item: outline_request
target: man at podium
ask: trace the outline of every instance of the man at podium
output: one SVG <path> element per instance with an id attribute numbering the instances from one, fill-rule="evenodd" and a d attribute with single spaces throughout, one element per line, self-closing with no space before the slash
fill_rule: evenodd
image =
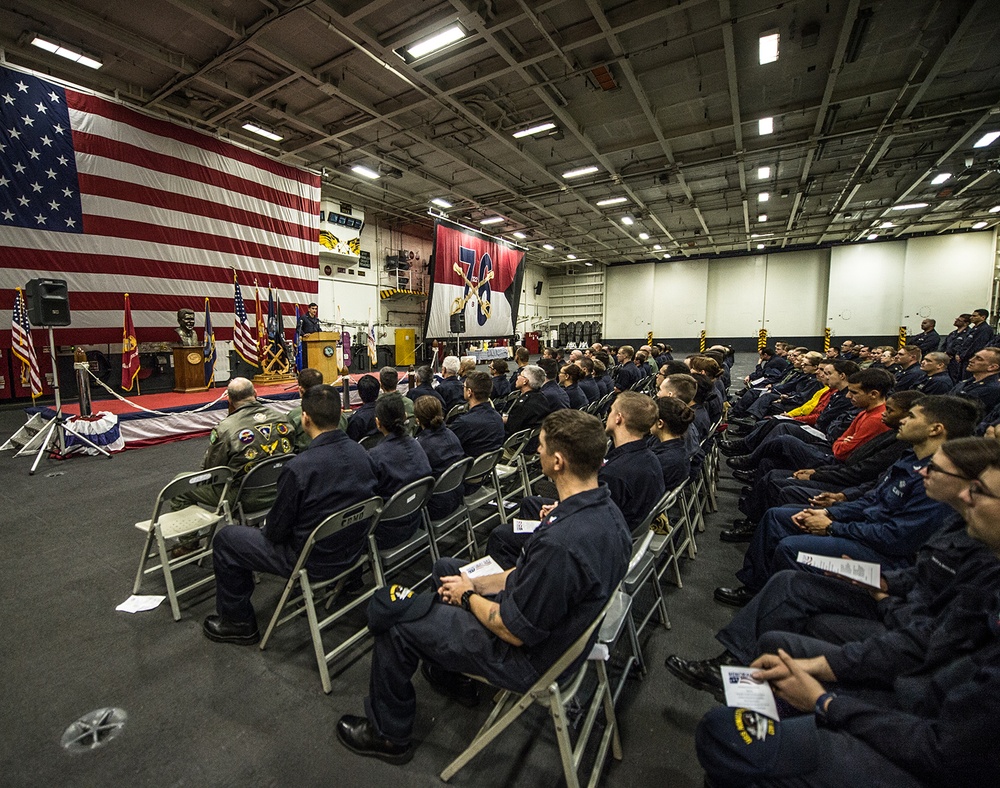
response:
<path id="1" fill-rule="evenodd" d="M 315 303 L 310 303 L 306 314 L 300 317 L 300 334 L 304 336 L 322 331 L 321 323 L 318 318 L 318 305 Z"/>

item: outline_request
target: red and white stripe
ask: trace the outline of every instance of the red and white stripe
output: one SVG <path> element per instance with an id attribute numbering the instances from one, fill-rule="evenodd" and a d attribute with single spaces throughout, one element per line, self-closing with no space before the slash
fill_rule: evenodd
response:
<path id="1" fill-rule="evenodd" d="M 232 339 L 233 269 L 249 280 L 267 281 L 280 292 L 286 326 L 292 327 L 295 305 L 312 302 L 317 294 L 319 177 L 193 130 L 151 118 L 104 99 L 67 90 L 83 213 L 83 234 L 6 227 L 0 239 L 0 289 L 11 289 L 39 276 L 65 279 L 69 287 L 72 327 L 55 330 L 58 344 L 117 344 L 121 338 L 121 293 L 130 292 L 134 323 L 145 341 L 173 341 L 176 312 L 180 307 L 197 310 L 203 298 L 211 298 L 218 340 Z"/>
<path id="2" fill-rule="evenodd" d="M 32 398 L 43 395 L 43 389 L 40 370 L 35 351 L 22 288 L 16 288 L 14 306 L 12 312 L 12 348 L 16 359 L 20 360 L 27 373 L 27 382 L 30 388 Z"/>

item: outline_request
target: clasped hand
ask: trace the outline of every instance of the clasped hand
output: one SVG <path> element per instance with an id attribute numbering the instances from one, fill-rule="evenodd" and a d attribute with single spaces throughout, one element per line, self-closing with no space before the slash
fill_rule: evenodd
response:
<path id="1" fill-rule="evenodd" d="M 830 526 L 833 521 L 828 515 L 826 509 L 806 509 L 792 516 L 792 522 L 801 530 L 807 533 L 818 535 L 825 535 L 828 531 Z"/>
<path id="2" fill-rule="evenodd" d="M 438 595 L 445 603 L 457 606 L 461 604 L 461 599 L 464 593 L 469 590 L 475 590 L 474 582 L 465 573 L 460 573 L 459 575 L 445 576 L 440 579 L 441 584 L 437 590 Z"/>

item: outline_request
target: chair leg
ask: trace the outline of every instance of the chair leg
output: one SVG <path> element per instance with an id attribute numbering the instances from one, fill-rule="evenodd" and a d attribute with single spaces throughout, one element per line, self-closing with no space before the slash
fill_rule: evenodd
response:
<path id="1" fill-rule="evenodd" d="M 318 620 L 315 609 L 312 589 L 309 583 L 307 572 L 300 570 L 299 581 L 308 620 L 312 642 L 323 688 L 325 694 L 329 694 L 332 690 L 329 670 L 323 645 Z"/>
<path id="2" fill-rule="evenodd" d="M 297 580 L 295 577 L 290 577 L 286 582 L 284 589 L 259 645 L 259 650 L 264 650 L 268 642 L 271 635 L 276 628 L 281 615 Z"/>
<path id="3" fill-rule="evenodd" d="M 567 788 L 579 788 L 579 782 L 574 759 L 574 753 L 569 734 L 569 722 L 566 716 L 561 694 L 556 685 L 550 695 L 549 703 L 551 716 L 553 720 L 566 782 Z"/>
<path id="4" fill-rule="evenodd" d="M 147 533 L 141 558 L 133 587 L 132 594 L 138 594 L 141 588 L 142 580 L 144 576 L 146 566 L 149 560 L 152 543 L 155 537 L 152 526 Z"/>
<path id="5" fill-rule="evenodd" d="M 161 563 L 162 570 L 174 620 L 179 621 L 181 617 L 177 595 L 173 581 L 171 568 L 169 562 L 169 557 L 163 537 L 161 532 L 157 528 L 156 533 L 156 537 Z"/>
<path id="6" fill-rule="evenodd" d="M 487 729 L 481 730 L 467 748 L 444 769 L 440 775 L 440 779 L 446 782 L 453 776 L 490 743 L 523 713 L 534 702 L 530 696 L 522 696 L 517 703 L 497 720 Z"/>
<path id="7" fill-rule="evenodd" d="M 609 728 L 612 732 L 611 741 L 612 756 L 619 761 L 623 759 L 623 752 L 613 698 L 610 689 L 610 684 L 606 666 L 603 660 L 596 660 L 599 686 L 603 686 L 602 699 L 606 721 L 606 727 L 605 738 Z M 603 753 L 599 753 L 600 760 L 595 766 L 595 778 L 599 775 L 598 767 L 603 766 Z M 591 785 L 596 784 L 596 779 L 592 779 Z"/>

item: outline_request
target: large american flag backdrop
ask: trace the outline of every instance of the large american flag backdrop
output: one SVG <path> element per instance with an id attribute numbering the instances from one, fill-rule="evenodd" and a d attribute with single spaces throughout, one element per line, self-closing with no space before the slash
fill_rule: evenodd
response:
<path id="1" fill-rule="evenodd" d="M 0 68 L 0 326 L 9 326 L 15 288 L 37 277 L 66 279 L 69 287 L 72 326 L 56 329 L 56 344 L 118 344 L 121 340 L 124 292 L 130 292 L 138 342 L 174 341 L 175 312 L 184 306 L 198 312 L 206 297 L 210 297 L 217 340 L 233 338 L 233 268 L 246 289 L 255 279 L 265 291 L 268 283 L 279 291 L 289 329 L 296 304 L 312 302 L 317 294 L 319 177 L 193 130 L 143 115 L 110 101 L 62 87 L 27 73 Z M 10 329 L 0 332 L 0 346 L 10 347 Z"/>
<path id="2" fill-rule="evenodd" d="M 432 261 L 432 283 L 427 314 L 426 338 L 444 338 L 451 334 L 449 326 L 451 315 L 461 313 L 466 315 L 464 336 L 470 339 L 507 337 L 513 334 L 517 318 L 524 264 L 524 251 L 512 246 L 505 241 L 444 221 L 437 221 L 435 228 L 435 237 Z"/>

